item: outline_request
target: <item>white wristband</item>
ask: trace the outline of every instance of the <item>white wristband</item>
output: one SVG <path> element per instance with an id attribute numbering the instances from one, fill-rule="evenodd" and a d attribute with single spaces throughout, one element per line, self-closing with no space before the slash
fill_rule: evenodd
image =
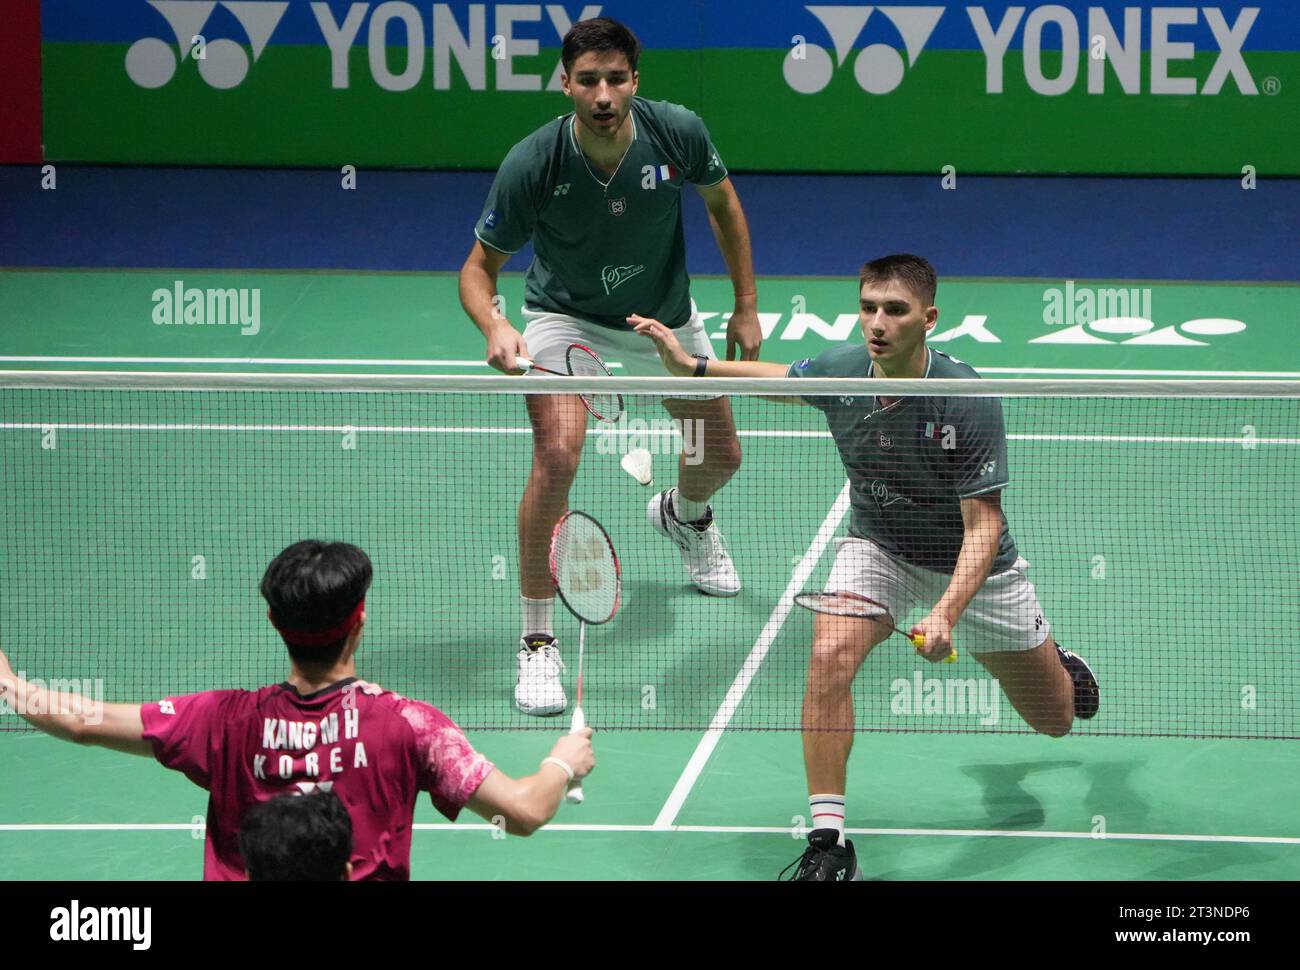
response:
<path id="1" fill-rule="evenodd" d="M 549 756 L 543 760 L 541 764 L 554 764 L 563 770 L 566 774 L 569 781 L 573 781 L 575 777 L 575 773 L 572 767 L 563 760 L 553 756 Z"/>

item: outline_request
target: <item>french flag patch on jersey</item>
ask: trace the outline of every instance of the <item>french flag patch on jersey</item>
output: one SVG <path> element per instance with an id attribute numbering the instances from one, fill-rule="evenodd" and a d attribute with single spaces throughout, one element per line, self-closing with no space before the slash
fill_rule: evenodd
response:
<path id="1" fill-rule="evenodd" d="M 670 181 L 678 176 L 679 172 L 677 168 L 669 163 L 658 167 L 656 174 L 656 179 L 659 183 Z"/>

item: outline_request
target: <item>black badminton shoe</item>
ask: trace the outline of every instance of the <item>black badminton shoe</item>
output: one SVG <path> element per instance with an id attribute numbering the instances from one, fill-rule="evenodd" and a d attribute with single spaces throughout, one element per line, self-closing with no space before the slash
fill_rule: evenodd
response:
<path id="1" fill-rule="evenodd" d="M 787 881 L 862 881 L 862 874 L 857 864 L 855 851 L 851 841 L 842 846 L 838 845 L 838 833 L 833 829 L 815 829 L 808 836 L 808 846 L 800 858 L 785 868 L 778 878 Z M 792 869 L 796 871 L 786 880 L 786 874 Z"/>
<path id="2" fill-rule="evenodd" d="M 1091 719 L 1098 713 L 1100 700 L 1099 686 L 1096 677 L 1087 663 L 1082 658 L 1066 649 L 1058 643 L 1056 647 L 1060 660 L 1073 682 L 1074 694 L 1074 710 L 1076 718 Z"/>

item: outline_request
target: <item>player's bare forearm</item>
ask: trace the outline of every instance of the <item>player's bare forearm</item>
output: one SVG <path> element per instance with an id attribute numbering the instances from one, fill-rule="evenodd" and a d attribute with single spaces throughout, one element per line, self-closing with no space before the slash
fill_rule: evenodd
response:
<path id="1" fill-rule="evenodd" d="M 529 835 L 550 821 L 558 810 L 567 791 L 571 776 L 580 779 L 586 777 L 595 766 L 595 756 L 591 745 L 592 729 L 583 728 L 557 740 L 550 754 L 533 774 L 516 780 L 494 769 L 482 783 L 466 805 L 471 811 L 496 825 L 503 825 L 509 834 Z"/>
<path id="2" fill-rule="evenodd" d="M 997 556 L 1001 532 L 1000 494 L 995 492 L 990 495 L 961 500 L 964 531 L 963 542 L 950 584 L 936 607 L 954 625 L 986 580 Z"/>
<path id="3" fill-rule="evenodd" d="M 491 773 L 467 804 L 469 809 L 489 822 L 504 827 L 509 834 L 525 836 L 530 835 L 552 819 L 562 803 L 567 786 L 567 774 L 556 765 L 542 765 L 537 773 L 518 779 L 511 778 L 498 770 Z"/>
<path id="4" fill-rule="evenodd" d="M 762 361 L 730 361 L 714 359 L 708 362 L 705 377 L 762 378 L 786 378 L 789 365 Z"/>
<path id="5" fill-rule="evenodd" d="M 734 308 L 727 327 L 726 359 L 731 360 L 737 357 L 747 361 L 757 360 L 763 337 L 757 310 L 757 297 L 753 269 L 752 250 L 747 222 L 738 196 L 728 177 L 717 185 L 698 189 L 708 208 L 710 224 L 720 250 L 728 266 L 735 296 Z"/>
<path id="6" fill-rule="evenodd" d="M 39 682 L 33 683 L 13 673 L 5 662 L 0 665 L 0 699 L 33 727 L 53 737 L 80 744 L 97 745 L 138 755 L 151 756 L 151 746 L 143 737 L 144 728 L 138 705 L 108 703 L 71 692 L 53 690 Z"/>
<path id="7" fill-rule="evenodd" d="M 735 296 L 735 309 L 740 310 L 755 310 L 757 305 L 756 286 L 754 277 L 751 242 L 746 218 L 737 195 L 727 180 L 728 190 L 720 202 L 707 205 L 711 226 L 720 251 L 728 267 Z"/>
<path id="8" fill-rule="evenodd" d="M 476 241 L 460 272 L 458 289 L 461 303 L 467 314 L 483 334 L 490 337 L 493 330 L 502 325 L 509 325 L 508 320 L 501 311 L 497 288 L 497 282 L 500 268 L 509 258 L 508 254 L 500 253 Z"/>

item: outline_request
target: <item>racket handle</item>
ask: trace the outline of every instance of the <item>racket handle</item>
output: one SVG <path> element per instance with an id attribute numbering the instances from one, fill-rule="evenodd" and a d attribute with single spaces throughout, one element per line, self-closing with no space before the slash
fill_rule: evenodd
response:
<path id="1" fill-rule="evenodd" d="M 521 356 L 516 356 L 515 361 L 516 367 L 521 370 L 526 371 L 533 369 L 534 363 L 531 359 Z"/>
<path id="2" fill-rule="evenodd" d="M 581 780 L 576 778 L 568 783 L 565 798 L 570 804 L 581 804 L 585 801 Z M 569 734 L 577 733 L 585 727 L 585 716 L 580 705 L 575 705 Z"/>
<path id="3" fill-rule="evenodd" d="M 908 636 L 909 641 L 914 645 L 918 653 L 922 651 L 925 645 L 925 639 L 924 634 L 912 634 Z M 958 658 L 958 654 L 955 648 L 952 648 L 952 652 L 945 658 L 943 662 L 948 664 L 955 663 Z"/>

